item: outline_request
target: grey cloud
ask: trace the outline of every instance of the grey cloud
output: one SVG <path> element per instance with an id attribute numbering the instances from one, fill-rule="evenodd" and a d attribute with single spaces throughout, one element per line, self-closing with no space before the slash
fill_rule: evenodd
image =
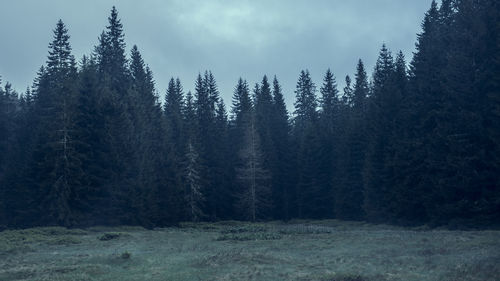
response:
<path id="1" fill-rule="evenodd" d="M 295 83 L 301 69 L 309 68 L 316 83 L 320 86 L 323 73 L 329 68 L 333 70 L 341 86 L 345 75 L 353 73 L 358 58 L 362 58 L 371 72 L 380 46 L 384 41 L 394 53 L 401 49 L 410 60 L 421 21 L 431 1 L 397 0 L 350 1 L 326 0 L 308 1 L 304 0 L 290 1 L 283 0 L 203 1 L 186 0 L 116 1 L 109 0 L 77 1 L 50 0 L 46 1 L 22 0 L 17 1 L 2 1 L 0 8 L 3 12 L 0 18 L 0 33 L 3 37 L 0 55 L 0 73 L 3 81 L 11 81 L 16 89 L 22 90 L 31 83 L 38 68 L 46 60 L 47 48 L 56 22 L 60 17 L 69 27 L 74 54 L 78 58 L 91 52 L 101 31 L 105 28 L 111 6 L 116 5 L 124 25 L 127 49 L 137 44 L 145 60 L 154 72 L 158 91 L 163 95 L 170 76 L 181 77 L 185 90 L 193 89 L 195 76 L 206 69 L 211 69 L 217 79 L 221 93 L 226 102 L 230 102 L 234 85 L 240 75 L 251 83 L 258 82 L 264 74 L 278 76 L 283 86 L 289 106 L 293 104 Z"/>

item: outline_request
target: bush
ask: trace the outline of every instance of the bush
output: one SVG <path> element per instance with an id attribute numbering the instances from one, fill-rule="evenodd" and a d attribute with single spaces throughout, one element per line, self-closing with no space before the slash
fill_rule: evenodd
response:
<path id="1" fill-rule="evenodd" d="M 219 241 L 242 241 L 263 240 L 278 240 L 282 238 L 283 237 L 279 234 L 275 233 L 260 232 L 257 232 L 253 233 L 233 233 L 223 234 L 219 236 L 216 240 Z"/>
<path id="2" fill-rule="evenodd" d="M 107 241 L 119 238 L 122 234 L 120 233 L 105 233 L 97 239 L 99 239 L 99 240 L 103 241 Z"/>
<path id="3" fill-rule="evenodd" d="M 129 259 L 131 257 L 131 253 L 127 251 L 124 252 L 119 256 L 123 259 Z"/>

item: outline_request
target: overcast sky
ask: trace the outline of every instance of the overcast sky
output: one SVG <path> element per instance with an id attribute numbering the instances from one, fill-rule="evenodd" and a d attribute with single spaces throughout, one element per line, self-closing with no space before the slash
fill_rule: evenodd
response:
<path id="1" fill-rule="evenodd" d="M 197 74 L 207 69 L 212 70 L 226 104 L 230 104 L 234 87 L 240 75 L 252 85 L 260 80 L 265 73 L 270 77 L 277 75 L 283 87 L 287 104 L 291 107 L 295 98 L 294 90 L 300 70 L 309 69 L 318 89 L 326 68 L 331 68 L 337 78 L 341 90 L 345 75 L 354 73 L 357 60 L 362 58 L 371 73 L 380 48 L 384 42 L 394 53 L 401 49 L 409 62 L 415 47 L 416 34 L 420 32 L 421 21 L 432 0 L 225 0 L 215 1 L 173 0 L 149 0 L 145 1 L 129 0 L 95 0 L 79 1 L 57 0 L 0 0 L 0 74 L 3 84 L 9 80 L 18 91 L 24 91 L 32 82 L 38 69 L 46 60 L 48 43 L 52 40 L 53 30 L 58 19 L 62 19 L 69 30 L 74 55 L 78 60 L 85 54 L 89 54 L 97 43 L 97 38 L 106 26 L 111 7 L 116 5 L 123 25 L 128 54 L 133 44 L 137 44 L 145 61 L 153 71 L 158 92 L 163 96 L 170 77 L 179 77 L 186 91 L 193 90 Z"/>

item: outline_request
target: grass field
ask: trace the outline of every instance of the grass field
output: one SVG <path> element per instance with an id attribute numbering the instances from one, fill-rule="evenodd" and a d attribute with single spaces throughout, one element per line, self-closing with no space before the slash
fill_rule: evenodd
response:
<path id="1" fill-rule="evenodd" d="M 500 231 L 459 231 L 410 229 L 391 226 L 329 220 L 325 221 L 296 221 L 288 223 L 275 222 L 251 224 L 231 221 L 216 223 L 182 224 L 178 227 L 147 230 L 137 227 L 69 229 L 55 227 L 0 231 L 0 280 L 218 280 L 314 280 L 337 281 L 394 280 L 452 280 L 461 281 L 488 280 L 495 281 L 500 280 Z"/>

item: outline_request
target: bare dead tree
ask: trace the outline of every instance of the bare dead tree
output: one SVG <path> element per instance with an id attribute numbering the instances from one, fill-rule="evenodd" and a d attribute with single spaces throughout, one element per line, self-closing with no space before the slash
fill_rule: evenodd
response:
<path id="1" fill-rule="evenodd" d="M 270 187 L 269 189 L 270 173 L 262 166 L 262 154 L 260 148 L 260 142 L 258 133 L 255 124 L 255 117 L 253 113 L 249 119 L 244 138 L 243 140 L 244 144 L 239 153 L 239 157 L 242 165 L 237 169 L 238 179 L 242 184 L 242 189 L 239 195 L 238 207 L 241 211 L 244 217 L 253 221 L 265 216 L 266 212 L 270 207 Z"/>
<path id="2" fill-rule="evenodd" d="M 189 216 L 192 221 L 199 221 L 204 215 L 202 208 L 203 203 L 205 199 L 203 194 L 201 190 L 202 188 L 200 181 L 199 170 L 199 157 L 194 147 L 190 141 L 188 145 L 188 150 L 186 154 L 187 163 L 185 173 L 186 181 L 187 185 L 186 198 L 185 198 L 188 204 L 188 208 Z"/>

